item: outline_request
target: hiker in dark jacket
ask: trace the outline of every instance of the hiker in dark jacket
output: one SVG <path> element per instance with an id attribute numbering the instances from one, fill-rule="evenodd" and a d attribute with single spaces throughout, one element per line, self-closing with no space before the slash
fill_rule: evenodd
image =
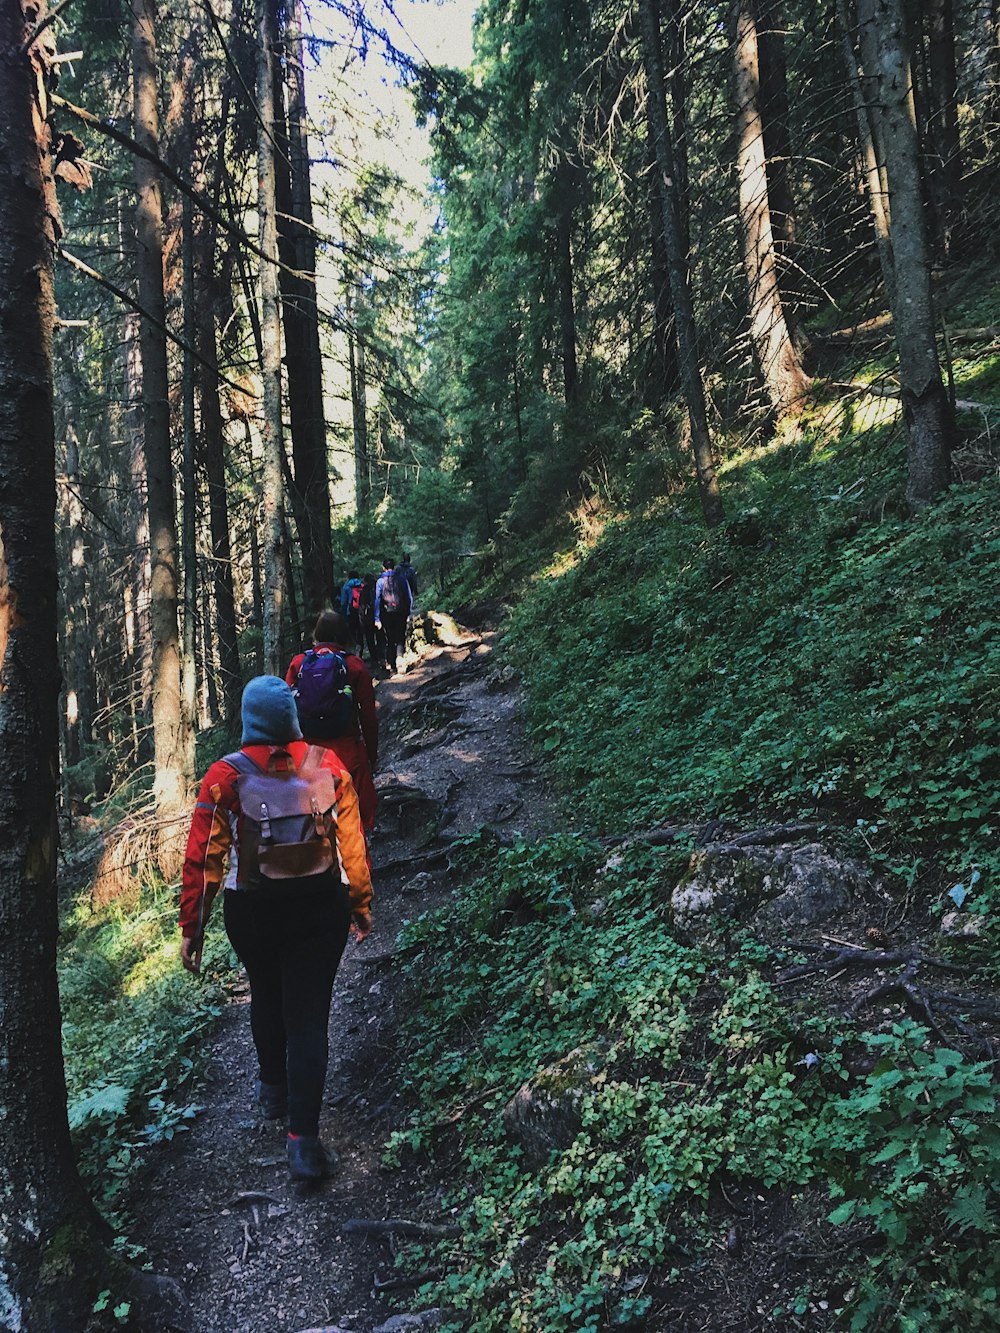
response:
<path id="1" fill-rule="evenodd" d="M 359 655 L 366 653 L 373 666 L 379 662 L 384 662 L 385 655 L 380 633 L 375 626 L 375 602 L 376 580 L 373 574 L 367 573 L 363 576 L 359 610 L 360 625 L 363 638 L 363 645 L 359 645 Z"/>
<path id="2" fill-rule="evenodd" d="M 313 634 L 314 650 L 317 654 L 338 653 L 343 657 L 349 686 L 354 700 L 355 714 L 347 728 L 339 735 L 330 738 L 311 733 L 305 720 L 300 718 L 307 739 L 311 744 L 329 747 L 334 750 L 351 775 L 358 797 L 363 826 L 368 833 L 373 829 L 376 815 L 377 795 L 373 780 L 373 772 L 377 763 L 379 729 L 372 676 L 362 660 L 345 646 L 350 638 L 347 621 L 334 611 L 323 611 L 318 618 Z M 306 654 L 301 652 L 292 659 L 285 677 L 287 683 L 294 691 Z"/>
<path id="3" fill-rule="evenodd" d="M 375 615 L 376 628 L 383 630 L 385 637 L 385 665 L 389 672 L 395 671 L 398 664 L 398 656 L 404 642 L 407 620 L 412 600 L 407 580 L 395 570 L 395 561 L 390 558 L 383 561 L 383 571 L 376 584 Z"/>
<path id="4" fill-rule="evenodd" d="M 411 596 L 411 603 L 415 601 L 418 593 L 418 573 L 412 564 L 410 554 L 404 553 L 397 568 L 398 573 L 406 579 Z"/>
<path id="5" fill-rule="evenodd" d="M 333 982 L 350 931 L 361 941 L 371 930 L 372 887 L 357 799 L 350 776 L 333 750 L 311 747 L 301 736 L 291 689 L 276 676 L 251 679 L 242 696 L 242 750 L 212 764 L 202 782 L 192 821 L 183 872 L 180 915 L 182 965 L 194 974 L 200 972 L 205 926 L 214 897 L 224 888 L 224 923 L 229 939 L 250 980 L 251 1028 L 260 1068 L 255 1093 L 265 1118 L 288 1118 L 287 1157 L 292 1179 L 313 1182 L 329 1174 L 332 1163 L 319 1138 L 319 1121 L 328 1057 L 328 1022 Z M 270 842 L 270 826 L 285 823 L 286 806 L 304 802 L 293 794 L 304 789 L 310 800 L 304 820 L 307 842 Z M 271 801 L 267 831 L 247 812 L 265 795 Z M 276 878 L 295 864 L 296 875 Z"/>

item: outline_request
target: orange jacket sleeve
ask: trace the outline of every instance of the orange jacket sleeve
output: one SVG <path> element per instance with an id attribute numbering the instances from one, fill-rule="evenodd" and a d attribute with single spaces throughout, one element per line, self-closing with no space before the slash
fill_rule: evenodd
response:
<path id="1" fill-rule="evenodd" d="M 333 751 L 328 751 L 331 767 L 341 769 L 338 787 L 336 837 L 340 860 L 349 885 L 352 910 L 358 912 L 370 912 L 373 898 L 373 892 L 357 796 L 350 774 L 343 767 Z"/>
<path id="2" fill-rule="evenodd" d="M 232 813 L 235 808 L 234 771 L 230 765 L 218 761 L 210 767 L 202 782 L 191 823 L 182 875 L 180 925 L 183 936 L 201 940 L 212 904 L 224 879 L 228 855 L 232 842 Z"/>

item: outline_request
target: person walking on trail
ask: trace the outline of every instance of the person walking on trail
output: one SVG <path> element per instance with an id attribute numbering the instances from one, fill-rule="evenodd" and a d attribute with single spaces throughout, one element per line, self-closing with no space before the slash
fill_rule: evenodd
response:
<path id="1" fill-rule="evenodd" d="M 313 648 L 292 658 L 285 679 L 296 697 L 299 724 L 309 744 L 331 748 L 349 772 L 358 798 L 362 823 L 368 834 L 374 827 L 377 802 L 373 773 L 377 763 L 379 728 L 372 677 L 362 659 L 346 648 L 349 638 L 348 622 L 336 611 L 323 611 L 318 618 L 313 635 Z"/>
<path id="2" fill-rule="evenodd" d="M 276 676 L 259 676 L 248 682 L 242 697 L 242 749 L 213 763 L 202 781 L 193 816 L 184 865 L 180 911 L 182 965 L 195 975 L 200 971 L 205 927 L 213 901 L 223 887 L 224 926 L 250 981 L 252 1033 L 259 1063 L 256 1096 L 263 1116 L 274 1120 L 288 1116 L 287 1161 L 293 1181 L 318 1181 L 329 1174 L 333 1164 L 319 1137 L 319 1122 L 328 1058 L 328 1024 L 333 982 L 350 932 L 361 942 L 371 931 L 372 888 L 356 794 L 350 776 L 333 750 L 311 746 L 302 738 L 291 688 Z"/>
<path id="3" fill-rule="evenodd" d="M 359 654 L 363 651 L 363 640 L 360 616 L 360 606 L 363 587 L 363 582 L 357 572 L 351 572 L 342 589 L 340 600 L 340 611 L 347 621 Z"/>
<path id="4" fill-rule="evenodd" d="M 410 554 L 404 552 L 397 568 L 397 574 L 406 580 L 410 598 L 410 604 L 408 610 L 403 642 L 404 649 L 415 649 L 416 645 L 413 633 L 412 619 L 416 608 L 416 601 L 418 589 L 418 574 L 412 563 Z"/>
<path id="5" fill-rule="evenodd" d="M 383 561 L 383 571 L 376 584 L 375 613 L 375 625 L 385 633 L 385 662 L 387 671 L 393 672 L 397 669 L 399 652 L 404 643 L 407 619 L 412 601 L 407 581 L 395 568 L 395 561 L 391 558 Z"/>
<path id="6" fill-rule="evenodd" d="M 364 642 L 359 647 L 359 657 L 365 652 L 373 665 L 384 660 L 384 649 L 381 645 L 381 635 L 375 626 L 375 598 L 376 580 L 373 574 L 367 573 L 363 576 L 359 610 L 359 619 Z"/>
<path id="7" fill-rule="evenodd" d="M 411 561 L 410 553 L 403 553 L 397 571 L 401 575 L 406 579 L 411 597 L 411 610 L 418 593 L 418 574 Z"/>

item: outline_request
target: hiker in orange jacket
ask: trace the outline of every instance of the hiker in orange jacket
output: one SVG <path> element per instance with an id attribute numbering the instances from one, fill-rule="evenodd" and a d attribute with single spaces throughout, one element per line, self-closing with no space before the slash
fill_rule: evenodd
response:
<path id="1" fill-rule="evenodd" d="M 262 676 L 249 681 L 242 698 L 242 749 L 212 764 L 202 782 L 192 821 L 183 872 L 180 912 L 182 966 L 194 973 L 200 972 L 205 925 L 213 901 L 222 887 L 225 929 L 251 983 L 251 1028 L 259 1062 L 256 1095 L 265 1118 L 288 1118 L 287 1153 L 292 1179 L 314 1182 L 329 1173 L 331 1162 L 317 1135 L 328 1057 L 328 1022 L 333 982 L 350 932 L 362 941 L 371 930 L 372 887 L 358 805 L 351 778 L 333 750 L 311 746 L 302 738 L 291 689 L 279 677 Z M 272 823 L 282 818 L 284 793 L 296 785 L 323 795 L 306 806 L 307 841 L 277 847 L 302 858 L 291 876 L 273 878 L 267 858 L 273 852 L 267 806 L 261 801 L 262 822 L 256 823 L 243 811 L 253 782 L 268 795 Z"/>
<path id="2" fill-rule="evenodd" d="M 336 652 L 343 657 L 355 706 L 355 714 L 344 733 L 333 738 L 310 734 L 306 724 L 306 739 L 313 744 L 328 747 L 334 750 L 351 775 L 358 798 L 363 826 L 369 833 L 374 827 L 377 804 L 377 794 L 373 779 L 373 772 L 377 762 L 379 729 L 372 675 L 361 658 L 343 647 L 350 639 L 350 628 L 344 616 L 328 609 L 319 615 L 313 633 L 314 651 L 318 654 Z M 300 652 L 291 661 L 285 679 L 289 686 L 295 689 L 306 654 Z"/>

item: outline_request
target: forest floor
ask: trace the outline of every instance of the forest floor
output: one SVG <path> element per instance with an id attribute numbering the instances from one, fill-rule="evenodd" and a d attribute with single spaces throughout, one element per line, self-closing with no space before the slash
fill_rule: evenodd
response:
<path id="1" fill-rule="evenodd" d="M 346 1224 L 394 1218 L 442 1223 L 442 1181 L 382 1168 L 387 1137 L 404 1124 L 397 1023 L 407 961 L 394 952 L 401 924 L 446 902 L 452 887 L 445 849 L 452 840 L 487 826 L 509 835 L 545 833 L 554 818 L 548 793 L 529 760 L 520 717 L 520 697 L 494 657 L 494 634 L 461 634 L 462 642 L 411 657 L 408 671 L 376 685 L 383 739 L 377 783 L 381 793 L 379 825 L 373 844 L 375 903 L 373 932 L 360 946 L 350 941 L 335 986 L 330 1025 L 330 1066 L 320 1134 L 340 1159 L 333 1178 L 314 1190 L 290 1184 L 285 1163 L 284 1123 L 261 1121 L 252 1100 L 256 1066 L 249 1028 L 247 983 L 237 981 L 217 1031 L 201 1100 L 205 1106 L 189 1132 L 153 1151 L 125 1204 L 135 1220 L 130 1238 L 144 1246 L 155 1270 L 180 1279 L 192 1307 L 191 1333 L 272 1333 L 314 1330 L 370 1333 L 406 1305 L 407 1288 L 394 1289 L 392 1238 Z"/>

